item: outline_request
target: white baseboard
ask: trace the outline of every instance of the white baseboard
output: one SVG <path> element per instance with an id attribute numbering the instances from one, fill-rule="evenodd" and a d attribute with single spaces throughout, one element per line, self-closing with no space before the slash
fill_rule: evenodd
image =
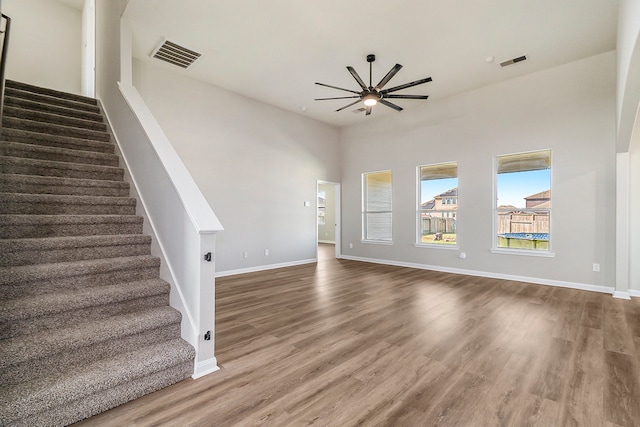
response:
<path id="1" fill-rule="evenodd" d="M 334 244 L 335 246 L 335 241 L 325 240 L 318 240 L 318 243 L 330 244 Z"/>
<path id="2" fill-rule="evenodd" d="M 194 366 L 194 373 L 192 376 L 193 379 L 196 379 L 214 372 L 220 369 L 217 365 L 217 360 L 214 356 L 213 358 L 200 362 L 196 362 Z"/>
<path id="3" fill-rule="evenodd" d="M 615 291 L 613 292 L 613 296 L 614 298 L 630 300 L 631 298 L 631 296 L 630 292 L 619 291 Z"/>
<path id="4" fill-rule="evenodd" d="M 290 262 L 275 264 L 264 265 L 241 269 L 221 271 L 216 271 L 215 277 L 222 277 L 234 275 L 243 274 L 281 268 L 294 266 L 313 263 L 317 263 L 317 258 L 311 258 L 313 259 L 308 259 Z"/>
<path id="5" fill-rule="evenodd" d="M 350 260 L 404 267 L 419 269 L 474 276 L 524 282 L 550 286 L 553 286 L 613 294 L 614 287 L 592 285 L 574 282 L 561 281 L 549 279 L 512 275 L 482 271 L 453 268 L 432 265 L 392 261 L 359 257 L 349 256 L 343 254 L 341 258 Z"/>
<path id="6" fill-rule="evenodd" d="M 631 297 L 640 297 L 640 290 L 629 289 L 628 292 Z"/>

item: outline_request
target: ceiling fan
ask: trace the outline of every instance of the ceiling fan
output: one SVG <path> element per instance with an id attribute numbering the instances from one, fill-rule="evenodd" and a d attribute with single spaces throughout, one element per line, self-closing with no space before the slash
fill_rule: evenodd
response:
<path id="1" fill-rule="evenodd" d="M 397 63 L 382 79 L 375 87 L 372 84 L 372 64 L 375 60 L 375 54 L 369 54 L 366 59 L 369 63 L 370 73 L 369 85 L 368 87 L 352 66 L 346 67 L 362 89 L 362 91 L 351 90 L 317 82 L 315 84 L 355 94 L 351 96 L 324 98 L 316 98 L 316 100 L 358 99 L 357 100 L 336 110 L 341 111 L 363 101 L 365 107 L 366 115 L 370 115 L 374 105 L 380 103 L 397 111 L 403 111 L 402 107 L 388 101 L 388 99 L 427 99 L 429 95 L 414 95 L 392 94 L 397 91 L 432 81 L 431 77 L 426 78 L 397 86 L 387 89 L 382 89 L 395 75 L 403 66 Z"/>

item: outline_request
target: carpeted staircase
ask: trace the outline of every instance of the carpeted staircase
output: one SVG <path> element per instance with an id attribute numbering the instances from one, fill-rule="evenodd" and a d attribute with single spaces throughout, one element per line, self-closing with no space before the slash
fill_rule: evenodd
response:
<path id="1" fill-rule="evenodd" d="M 96 100 L 7 80 L 0 154 L 0 425 L 61 426 L 83 419 L 189 377 L 193 372 L 194 348 L 180 338 L 180 313 L 169 306 L 169 284 L 159 278 L 159 259 L 150 255 L 151 238 L 142 234 L 143 219 L 135 214 L 135 200 L 130 197 L 108 129 Z"/>

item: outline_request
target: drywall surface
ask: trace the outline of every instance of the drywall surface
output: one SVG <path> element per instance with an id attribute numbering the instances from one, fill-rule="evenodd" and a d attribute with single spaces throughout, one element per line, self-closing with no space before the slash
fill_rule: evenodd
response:
<path id="1" fill-rule="evenodd" d="M 79 94 L 81 93 L 81 51 L 82 29 L 82 11 L 75 9 L 60 2 L 47 0 L 3 0 L 1 11 L 12 19 L 9 48 L 6 69 L 6 78 L 58 90 Z M 47 67 L 44 73 L 42 67 Z"/>
<path id="2" fill-rule="evenodd" d="M 180 75 L 163 66 L 134 60 L 134 84 L 194 178 L 197 184 L 225 228 L 217 237 L 217 253 L 216 266 L 218 274 L 248 271 L 275 265 L 286 265 L 316 259 L 316 180 L 339 181 L 338 132 L 335 128 Z"/>
<path id="3" fill-rule="evenodd" d="M 637 123 L 634 129 L 629 150 L 629 215 L 630 219 L 629 224 L 629 288 L 637 292 L 636 296 L 640 296 L 640 258 L 640 221 L 637 220 L 640 209 L 640 123 Z"/>
<path id="4" fill-rule="evenodd" d="M 496 276 L 540 278 L 549 283 L 573 283 L 612 288 L 615 283 L 615 237 L 616 57 L 614 51 L 441 100 L 431 100 L 422 104 L 405 102 L 407 109 L 388 120 L 376 121 L 375 112 L 367 124 L 342 129 L 342 253 L 347 257 L 375 259 L 402 264 L 433 266 L 449 270 L 467 270 Z M 540 149 L 552 149 L 552 214 L 551 225 L 553 258 L 492 253 L 494 156 Z M 416 233 L 416 166 L 450 161 L 458 161 L 459 203 L 457 225 L 459 251 L 452 250 L 415 247 Z M 361 173 L 388 169 L 393 171 L 393 245 L 361 243 Z M 601 272 L 593 272 L 593 263 L 600 263 Z M 446 76 L 434 76 L 433 86 Z M 467 259 L 459 259 L 460 250 L 466 252 Z"/>
<path id="5" fill-rule="evenodd" d="M 617 46 L 617 88 L 618 152 L 625 152 L 629 150 L 629 144 L 635 121 L 637 109 L 640 102 L 640 2 L 636 0 L 620 0 L 619 11 Z"/>

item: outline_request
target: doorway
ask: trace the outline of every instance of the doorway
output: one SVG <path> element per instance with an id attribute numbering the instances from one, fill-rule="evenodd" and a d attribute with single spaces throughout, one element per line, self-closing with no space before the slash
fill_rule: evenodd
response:
<path id="1" fill-rule="evenodd" d="M 317 244 L 328 245 L 334 245 L 335 249 L 334 253 L 336 258 L 341 258 L 340 239 L 341 234 L 340 229 L 340 183 L 317 180 L 317 219 L 316 228 Z M 319 255 L 317 250 L 316 257 Z"/>

